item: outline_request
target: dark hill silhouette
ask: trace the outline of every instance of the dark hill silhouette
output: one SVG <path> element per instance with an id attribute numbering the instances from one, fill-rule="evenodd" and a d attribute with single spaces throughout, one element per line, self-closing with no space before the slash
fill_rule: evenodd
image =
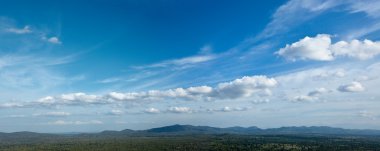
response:
<path id="1" fill-rule="evenodd" d="M 182 135 L 205 134 L 228 134 L 251 135 L 355 135 L 376 136 L 380 136 L 380 130 L 370 130 L 366 129 L 362 130 L 358 129 L 349 129 L 337 128 L 325 126 L 314 126 L 308 127 L 304 126 L 298 127 L 283 127 L 277 128 L 261 129 L 255 126 L 249 127 L 241 127 L 237 126 L 235 127 L 221 128 L 206 126 L 179 125 L 178 125 L 167 126 L 143 130 L 133 130 L 127 129 L 120 131 L 104 131 L 97 133 L 86 133 L 64 134 L 51 134 L 45 133 L 25 132 L 4 133 L 0 133 L 0 141 L 4 139 L 31 138 L 73 137 L 78 136 L 87 136 L 85 137 L 94 136 L 105 136 L 109 137 L 118 136 L 148 136 L 171 135 Z"/>

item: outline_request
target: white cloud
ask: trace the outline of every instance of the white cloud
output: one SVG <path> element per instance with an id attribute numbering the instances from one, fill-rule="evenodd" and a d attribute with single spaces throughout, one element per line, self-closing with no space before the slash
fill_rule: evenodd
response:
<path id="1" fill-rule="evenodd" d="M 198 94 L 210 94 L 213 90 L 213 88 L 208 86 L 200 86 L 196 87 L 189 87 L 187 90 L 189 93 L 197 95 Z"/>
<path id="2" fill-rule="evenodd" d="M 170 63 L 177 65 L 193 64 L 198 63 L 209 61 L 209 60 L 213 60 L 214 58 L 214 56 L 210 55 L 206 55 L 204 56 L 196 56 L 190 57 L 174 60 L 173 60 L 166 63 L 172 64 Z"/>
<path id="3" fill-rule="evenodd" d="M 117 109 L 113 109 L 107 114 L 112 115 L 121 115 L 125 113 L 121 110 Z"/>
<path id="4" fill-rule="evenodd" d="M 175 65 L 179 65 L 194 64 L 208 61 L 213 60 L 215 57 L 211 55 L 202 55 L 200 56 L 195 56 L 189 57 L 178 59 L 166 61 L 165 62 L 153 65 L 154 66 L 160 67 L 161 66 Z"/>
<path id="5" fill-rule="evenodd" d="M 182 67 L 190 65 L 194 65 L 196 64 L 205 62 L 213 60 L 217 58 L 217 56 L 210 54 L 206 54 L 204 55 L 199 55 L 193 56 L 177 59 L 168 60 L 153 64 L 141 66 L 135 66 L 134 68 L 138 69 L 155 68 L 174 67 Z"/>
<path id="6" fill-rule="evenodd" d="M 25 27 L 21 29 L 15 28 L 9 28 L 5 30 L 8 32 L 9 32 L 17 34 L 25 34 L 33 32 L 31 31 L 29 26 L 23 26 Z"/>
<path id="7" fill-rule="evenodd" d="M 323 88 L 318 88 L 312 91 L 311 91 L 306 95 L 299 95 L 292 98 L 291 101 L 296 102 L 312 102 L 319 101 L 320 99 L 319 97 L 326 93 L 331 92 L 325 88 L 321 87 Z"/>
<path id="8" fill-rule="evenodd" d="M 0 104 L 0 108 L 18 108 L 23 107 L 26 105 L 22 103 L 12 102 L 8 102 Z"/>
<path id="9" fill-rule="evenodd" d="M 35 116 L 58 116 L 56 117 L 61 116 L 69 116 L 72 114 L 68 112 L 58 111 L 60 112 L 50 112 L 44 113 L 32 114 Z"/>
<path id="10" fill-rule="evenodd" d="M 112 92 L 108 94 L 108 97 L 114 100 L 121 101 L 133 101 L 141 98 L 142 95 L 143 97 L 143 94 L 141 93 L 134 92 L 126 93 Z"/>
<path id="11" fill-rule="evenodd" d="M 355 81 L 349 84 L 343 85 L 338 87 L 338 90 L 342 92 L 361 92 L 365 90 L 365 89 L 362 85 L 361 83 Z"/>
<path id="12" fill-rule="evenodd" d="M 334 65 L 334 67 L 323 67 L 293 72 L 271 78 L 264 76 L 248 76 L 236 79 L 229 82 L 224 82 L 217 84 L 213 87 L 204 85 L 185 88 L 179 88 L 163 90 L 152 90 L 136 92 L 113 92 L 103 95 L 93 95 L 82 93 L 74 93 L 64 94 L 57 96 L 50 96 L 44 97 L 34 102 L 25 103 L 16 105 L 3 105 L 3 107 L 8 106 L 48 105 L 46 106 L 59 105 L 75 105 L 98 104 L 116 104 L 133 102 L 142 104 L 162 101 L 166 102 L 187 101 L 249 101 L 253 103 L 265 103 L 274 100 L 307 101 L 332 100 L 340 98 L 344 94 L 333 92 L 339 87 L 338 91 L 353 92 L 363 91 L 364 87 L 360 84 L 355 83 L 343 86 L 340 84 L 350 82 L 354 79 L 365 79 L 360 81 L 366 84 L 366 93 L 375 93 L 372 85 L 376 85 L 376 81 L 368 83 L 368 81 L 375 81 L 379 78 L 378 73 L 377 62 L 368 66 L 338 65 Z M 177 108 L 172 108 L 173 112 Z M 365 76 L 367 78 L 360 78 Z"/>
<path id="13" fill-rule="evenodd" d="M 225 112 L 241 111 L 245 111 L 249 109 L 248 107 L 242 107 L 244 108 L 240 107 L 232 107 L 226 106 L 224 107 L 218 111 Z"/>
<path id="14" fill-rule="evenodd" d="M 44 39 L 48 42 L 52 43 L 53 44 L 61 44 L 62 42 L 58 39 L 60 38 L 54 36 L 49 38 L 45 37 L 41 38 Z"/>
<path id="15" fill-rule="evenodd" d="M 149 108 L 144 111 L 146 113 L 155 114 L 160 113 L 160 110 L 155 108 Z"/>
<path id="16" fill-rule="evenodd" d="M 272 89 L 273 96 L 268 98 L 273 102 L 279 100 L 286 100 L 296 102 L 302 101 L 311 102 L 330 102 L 346 100 L 352 101 L 361 100 L 369 100 L 379 97 L 379 93 L 376 91 L 379 84 L 380 75 L 378 62 L 370 64 L 367 62 L 358 63 L 354 62 L 349 63 L 345 62 L 343 63 L 329 64 L 328 66 L 318 67 L 295 71 L 274 77 L 279 83 L 277 87 Z M 362 92 L 360 93 L 339 93 L 342 92 Z M 353 83 L 352 81 L 357 81 Z"/>
<path id="17" fill-rule="evenodd" d="M 56 65 L 61 65 L 73 61 L 74 55 L 68 56 L 56 56 L 55 55 L 43 53 L 48 51 L 45 42 L 41 41 L 40 36 L 41 32 L 36 29 L 31 30 L 27 25 L 21 30 L 10 30 L 15 26 L 10 23 L 10 25 L 5 25 L 8 23 L 3 23 L 0 16 L 0 35 L 4 36 L 4 32 L 16 32 L 20 34 L 31 32 L 31 34 L 25 35 L 18 35 L 6 34 L 6 40 L 4 43 L 0 44 L 2 48 L 13 50 L 8 52 L 3 52 L 0 56 L 0 82 L 0 91 L 2 92 L 1 99 L 4 100 L 20 100 L 20 103 L 15 104 L 3 104 L 2 107 L 15 108 L 30 105 L 27 103 L 21 103 L 22 102 L 29 101 L 38 97 L 42 94 L 47 94 L 53 91 L 63 85 L 69 86 L 73 80 L 72 77 L 65 76 L 56 70 Z M 11 29 L 7 31 L 6 29 Z"/>
<path id="18" fill-rule="evenodd" d="M 308 93 L 308 96 L 318 96 L 324 93 L 328 92 L 329 91 L 325 88 L 317 88 L 317 89 Z"/>
<path id="19" fill-rule="evenodd" d="M 332 55 L 331 50 L 329 50 L 331 43 L 330 35 L 323 34 L 319 34 L 315 37 L 306 37 L 297 42 L 293 43 L 290 45 L 287 44 L 284 48 L 282 48 L 277 52 L 275 53 L 286 58 L 293 61 L 300 59 L 301 60 L 310 60 L 329 61 L 334 59 Z"/>
<path id="20" fill-rule="evenodd" d="M 173 113 L 191 113 L 192 112 L 191 108 L 187 107 L 171 107 L 166 111 Z"/>
<path id="21" fill-rule="evenodd" d="M 283 5 L 278 8 L 273 15 L 271 21 L 265 28 L 256 38 L 265 38 L 273 36 L 288 31 L 290 27 L 295 27 L 307 21 L 316 17 L 325 12 L 333 10 L 338 11 L 346 11 L 352 13 L 357 13 L 362 12 L 371 17 L 376 18 L 380 17 L 380 2 L 377 0 L 290 0 Z"/>
<path id="22" fill-rule="evenodd" d="M 103 124 L 103 122 L 98 120 L 82 121 L 70 121 L 58 120 L 56 121 L 47 123 L 50 125 L 94 125 Z"/>
<path id="23" fill-rule="evenodd" d="M 345 56 L 353 58 L 358 58 L 356 59 L 364 60 L 372 58 L 380 54 L 380 42 L 378 41 L 375 42 L 370 40 L 365 39 L 364 41 L 354 40 L 350 41 L 352 42 L 340 41 L 331 46 L 331 49 L 334 54 L 334 56 Z"/>
<path id="24" fill-rule="evenodd" d="M 295 96 L 292 100 L 292 101 L 297 102 L 311 102 L 317 100 L 315 99 L 319 99 L 317 98 L 312 96 L 306 95 L 302 95 L 298 96 Z"/>
<path id="25" fill-rule="evenodd" d="M 60 96 L 52 97 L 54 96 L 48 96 L 38 99 L 40 100 L 35 101 L 35 103 L 42 105 L 68 105 L 87 104 L 99 104 L 104 103 L 107 101 L 100 96 L 94 95 L 90 95 L 80 92 L 79 93 L 75 93 L 63 94 Z"/>
<path id="26" fill-rule="evenodd" d="M 273 36 L 279 33 L 287 31 L 291 27 L 293 27 L 303 23 L 304 22 L 311 19 L 328 10 L 342 4 L 342 1 L 331 0 L 327 1 L 323 0 L 289 0 L 287 3 L 279 7 L 272 16 L 272 20 L 258 36 L 257 38 L 265 38 Z"/>
<path id="27" fill-rule="evenodd" d="M 117 92 L 113 92 L 103 95 L 97 95 L 82 93 L 83 92 L 63 94 L 56 96 L 46 96 L 31 102 L 18 103 L 16 104 L 11 102 L 3 103 L 0 107 L 18 107 L 38 105 L 46 106 L 65 105 L 107 104 L 115 103 L 132 102 L 140 103 L 148 101 L 170 101 L 174 100 L 183 101 L 215 101 L 225 99 L 234 100 L 251 98 L 258 97 L 256 98 L 266 97 L 272 95 L 271 89 L 277 86 L 277 81 L 273 78 L 269 78 L 265 76 L 246 76 L 229 82 L 219 83 L 216 87 L 204 86 L 197 86 L 186 88 L 179 88 L 163 90 L 153 90 L 137 92 L 129 92 L 125 93 Z"/>
<path id="28" fill-rule="evenodd" d="M 319 34 L 315 37 L 306 37 L 297 42 L 293 43 L 290 45 L 287 44 L 284 48 L 282 48 L 274 54 L 276 54 L 285 57 L 285 58 L 293 61 L 300 60 L 310 60 L 325 61 L 329 61 L 333 60 L 337 57 L 342 56 L 364 60 L 372 58 L 380 54 L 380 42 L 376 41 L 367 40 L 361 41 L 357 40 L 353 40 L 349 42 L 345 41 L 340 41 L 336 43 L 332 44 L 331 41 L 331 36 L 326 34 Z"/>
<path id="29" fill-rule="evenodd" d="M 273 87 L 277 86 L 277 81 L 273 78 L 268 78 L 265 76 L 253 76 L 249 77 L 249 76 L 242 77 L 244 78 L 234 80 L 234 81 L 223 83 L 218 84 L 218 85 L 215 89 L 216 93 L 213 93 L 219 98 L 230 98 L 234 99 L 239 98 L 250 97 L 255 94 L 267 94 L 269 90 L 269 92 L 270 92 L 269 88 L 273 88 Z"/>
<path id="30" fill-rule="evenodd" d="M 16 118 L 23 118 L 28 116 L 25 115 L 10 115 L 5 117 Z"/>
<path id="31" fill-rule="evenodd" d="M 277 86 L 277 81 L 273 78 L 269 78 L 265 76 L 245 76 L 245 77 L 229 82 L 222 83 L 218 84 L 215 88 L 208 86 L 201 86 L 185 88 L 179 88 L 164 90 L 153 90 L 138 92 L 127 92 L 129 93 L 112 92 L 102 98 L 107 98 L 118 101 L 143 101 L 172 100 L 201 100 L 210 101 L 218 99 L 237 99 L 251 97 L 254 95 L 261 96 L 270 95 L 271 93 L 270 88 Z"/>
<path id="32" fill-rule="evenodd" d="M 380 1 L 376 0 L 353 0 L 355 1 L 351 1 L 351 5 L 349 7 L 351 13 L 355 13 L 362 12 L 366 13 L 368 16 L 373 17 L 375 18 L 380 17 Z"/>

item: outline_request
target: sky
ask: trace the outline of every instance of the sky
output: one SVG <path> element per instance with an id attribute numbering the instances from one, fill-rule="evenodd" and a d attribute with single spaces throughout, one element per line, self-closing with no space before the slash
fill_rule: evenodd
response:
<path id="1" fill-rule="evenodd" d="M 0 2 L 0 127 L 2 132 L 26 131 L 55 133 L 68 132 L 98 132 L 104 130 L 145 129 L 176 124 L 202 125 L 219 127 L 242 126 L 257 126 L 261 128 L 273 128 L 285 126 L 327 126 L 358 129 L 379 129 L 380 125 L 380 27 L 380 0 L 273 0 L 263 1 L 241 0 L 236 1 L 218 0 L 203 1 L 199 0 L 184 1 L 168 0 L 96 0 L 92 1 L 56 0 L 6 0 Z"/>

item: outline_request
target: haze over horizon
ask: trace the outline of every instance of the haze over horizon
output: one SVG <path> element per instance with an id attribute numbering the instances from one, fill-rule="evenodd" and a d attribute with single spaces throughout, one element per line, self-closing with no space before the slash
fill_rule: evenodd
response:
<path id="1" fill-rule="evenodd" d="M 380 82 L 380 0 L 281 0 L 259 1 L 241 0 L 237 1 L 217 0 L 204 1 L 198 0 L 186 1 L 164 0 L 115 0 L 111 1 L 95 0 L 90 3 L 82 1 L 42 0 L 35 1 L 13 0 L 4 0 L 0 6 L 0 121 L 0 132 L 28 131 L 39 132 L 95 132 L 105 130 L 118 130 L 129 129 L 140 130 L 176 124 L 184 124 L 220 127 L 243 126 L 256 126 L 262 128 L 275 128 L 285 126 L 325 126 L 354 129 L 380 129 L 380 94 L 378 88 Z"/>

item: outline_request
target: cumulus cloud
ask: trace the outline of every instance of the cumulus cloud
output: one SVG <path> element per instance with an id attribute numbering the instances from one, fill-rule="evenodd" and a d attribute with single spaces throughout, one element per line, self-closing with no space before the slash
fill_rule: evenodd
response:
<path id="1" fill-rule="evenodd" d="M 270 96 L 272 94 L 271 89 L 277 86 L 277 81 L 273 78 L 269 78 L 265 76 L 246 76 L 229 82 L 219 83 L 215 87 L 205 86 L 196 86 L 185 88 L 179 88 L 163 90 L 153 90 L 137 92 L 128 92 L 124 93 L 118 92 L 113 92 L 103 95 L 96 95 L 81 93 L 83 92 L 63 94 L 59 96 L 46 96 L 32 102 L 21 104 L 2 104 L 3 107 L 11 107 L 29 105 L 40 105 L 44 106 L 65 105 L 77 105 L 102 104 L 130 102 L 162 101 L 165 100 L 192 101 L 213 101 L 225 99 L 233 100 L 250 98 L 254 97 L 259 98 L 266 96 Z"/>
<path id="2" fill-rule="evenodd" d="M 328 92 L 328 90 L 327 89 L 322 87 L 323 88 L 318 88 L 313 91 L 309 92 L 308 95 L 309 96 L 318 96 L 324 93 Z"/>
<path id="3" fill-rule="evenodd" d="M 277 52 L 275 53 L 286 58 L 290 60 L 295 61 L 299 59 L 302 60 L 310 60 L 329 61 L 335 59 L 333 58 L 331 50 L 329 50 L 331 43 L 330 35 L 323 34 L 319 34 L 315 37 L 306 37 L 297 42 L 293 43 L 290 45 L 287 44 L 284 48 L 282 48 Z"/>
<path id="4" fill-rule="evenodd" d="M 226 106 L 224 107 L 218 111 L 225 112 L 240 111 L 245 111 L 249 109 L 248 107 L 232 107 Z"/>
<path id="5" fill-rule="evenodd" d="M 62 44 L 62 43 L 59 38 L 55 36 L 51 37 L 49 37 L 43 36 L 41 39 L 50 43 L 55 44 Z"/>
<path id="6" fill-rule="evenodd" d="M 250 77 L 246 76 L 242 78 L 234 80 L 234 81 L 223 83 L 218 84 L 218 85 L 215 89 L 216 93 L 214 94 L 219 98 L 232 98 L 232 99 L 248 97 L 252 96 L 254 94 L 259 94 L 259 93 L 263 94 L 267 94 L 271 93 L 269 89 L 274 87 L 277 86 L 277 81 L 273 78 L 268 78 L 265 76 L 252 76 Z"/>
<path id="7" fill-rule="evenodd" d="M 331 50 L 332 50 L 335 56 L 345 56 L 362 60 L 364 60 L 372 58 L 380 54 L 380 42 L 378 41 L 375 42 L 370 40 L 365 39 L 364 41 L 354 40 L 353 40 L 349 42 L 344 41 L 340 41 L 331 46 Z"/>
<path id="8" fill-rule="evenodd" d="M 297 102 L 311 102 L 316 100 L 317 98 L 312 96 L 306 95 L 301 95 L 299 96 L 295 96 L 292 101 Z"/>
<path id="9" fill-rule="evenodd" d="M 361 92 L 365 90 L 364 86 L 362 86 L 362 84 L 358 82 L 355 81 L 349 84 L 339 86 L 338 89 L 341 92 Z"/>
<path id="10" fill-rule="evenodd" d="M 187 107 L 171 107 L 166 111 L 173 113 L 191 113 L 192 112 L 191 108 Z"/>
<path id="11" fill-rule="evenodd" d="M 200 94 L 210 94 L 213 90 L 213 88 L 208 86 L 201 86 L 197 87 L 190 87 L 186 90 L 191 94 L 197 95 Z"/>
<path id="12" fill-rule="evenodd" d="M 80 92 L 79 93 L 75 93 L 63 94 L 60 96 L 52 97 L 54 96 L 48 96 L 41 98 L 35 102 L 35 103 L 43 105 L 67 105 L 86 104 L 97 104 L 104 103 L 106 100 L 100 96 L 94 95 L 90 95 Z"/>
<path id="13" fill-rule="evenodd" d="M 31 31 L 29 26 L 23 26 L 25 27 L 21 29 L 17 28 L 9 28 L 5 30 L 8 32 L 18 34 L 25 34 L 33 32 Z"/>
<path id="14" fill-rule="evenodd" d="M 277 86 L 277 81 L 273 78 L 269 78 L 265 76 L 245 76 L 245 77 L 234 80 L 230 82 L 220 83 L 215 87 L 205 86 L 201 86 L 185 88 L 180 88 L 164 90 L 152 90 L 144 92 L 127 92 L 129 93 L 112 92 L 107 95 L 108 98 L 119 101 L 125 101 L 148 100 L 164 100 L 168 99 L 185 100 L 204 100 L 227 99 L 234 99 L 245 98 L 250 97 L 256 94 L 258 95 L 270 95 L 271 93 L 270 88 Z"/>
<path id="15" fill-rule="evenodd" d="M 51 37 L 46 40 L 49 42 L 55 44 L 61 44 L 61 42 L 58 37 Z"/>
<path id="16" fill-rule="evenodd" d="M 92 125 L 103 124 L 103 122 L 98 120 L 82 121 L 70 121 L 58 120 L 56 121 L 47 123 L 50 125 Z"/>
<path id="17" fill-rule="evenodd" d="M 287 46 L 274 53 L 280 56 L 285 57 L 286 59 L 294 61 L 299 60 L 306 60 L 329 61 L 333 60 L 337 57 L 348 57 L 363 60 L 369 59 L 374 57 L 380 54 L 380 42 L 378 41 L 365 40 L 361 41 L 355 39 L 351 41 L 340 41 L 336 43 L 331 43 L 331 35 L 325 34 L 319 34 L 314 37 L 306 37 L 302 39 L 297 42 L 290 44 L 285 45 Z"/>
<path id="18" fill-rule="evenodd" d="M 114 100 L 121 101 L 133 101 L 138 99 L 142 97 L 143 96 L 145 95 L 142 93 L 133 92 L 127 93 L 112 92 L 107 95 L 107 97 L 108 97 Z"/>
<path id="19" fill-rule="evenodd" d="M 160 110 L 155 108 L 149 108 L 144 111 L 146 113 L 155 114 L 160 113 Z"/>
<path id="20" fill-rule="evenodd" d="M 325 93 L 327 93 L 330 91 L 325 88 L 321 87 L 309 92 L 307 95 L 299 95 L 292 98 L 291 101 L 296 102 L 311 102 L 318 101 L 320 96 Z"/>

